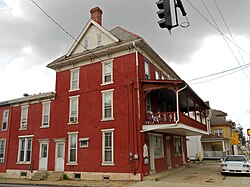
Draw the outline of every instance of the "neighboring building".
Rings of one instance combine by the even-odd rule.
[[[227,121],[226,118],[227,114],[226,113],[219,110],[212,110],[211,127],[211,134],[207,135],[202,135],[201,141],[203,146],[204,152],[204,158],[209,158],[207,159],[216,158],[221,158],[229,154],[233,154],[232,143],[232,139],[233,131],[235,128],[235,124],[231,121]]]
[[[202,100],[163,60],[141,37],[120,27],[107,31],[102,25],[102,11],[97,7],[91,10],[91,18],[67,54],[50,63],[47,67],[54,69],[56,73],[56,88],[55,92],[29,96],[0,103],[0,119],[2,123],[2,129],[0,133],[0,159],[3,158],[0,164],[0,171],[4,176],[11,177],[30,176],[39,171],[60,171],[68,174],[69,178],[79,178],[87,180],[100,180],[104,179],[117,180],[141,180],[148,175],[187,163],[186,136],[207,134],[209,127],[206,114],[209,108]]]

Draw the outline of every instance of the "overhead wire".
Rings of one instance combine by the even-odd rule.
[[[95,54],[90,50],[87,48],[79,41],[73,36],[64,28],[54,19],[39,5],[33,0],[30,0],[33,4],[43,12],[51,21],[55,24],[63,31],[71,38],[86,50],[93,55],[93,56],[101,61],[103,61],[102,59]],[[134,80],[121,72],[108,64],[109,67],[123,76],[132,81],[134,81]]]
[[[224,17],[221,10],[220,9],[218,3],[217,4],[216,0],[214,0],[215,5],[223,21],[228,32],[230,36],[234,43],[235,41],[235,40],[229,28],[229,26],[228,26]],[[239,54],[243,63],[245,64],[245,61],[239,48],[237,47],[236,47]],[[248,68],[245,70],[247,70],[250,75],[250,72]]]
[[[220,28],[216,21],[212,15],[210,11],[204,1],[205,0],[201,0],[206,9],[214,23],[216,27],[220,32],[220,33],[228,47],[230,51],[234,57],[236,61],[237,61],[239,65],[241,65],[240,61],[238,59],[233,50],[229,44],[225,37],[222,33],[223,33]],[[244,70],[244,69],[242,70],[248,80],[249,82],[250,80],[249,78]],[[233,38],[231,39],[235,42],[233,39]],[[229,32],[231,33],[230,30]],[[232,38],[232,33],[231,36]]]
[[[226,35],[216,28],[217,27],[213,25],[200,11],[188,0],[186,0],[197,13],[201,16],[214,28],[219,32],[229,41],[234,45],[237,47],[246,54],[250,56],[250,53],[249,53],[234,42],[228,37]]]

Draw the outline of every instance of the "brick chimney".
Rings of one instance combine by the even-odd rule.
[[[98,7],[94,7],[96,8],[92,8],[90,11],[91,15],[91,19],[98,23],[100,25],[102,25],[102,15],[103,11]]]

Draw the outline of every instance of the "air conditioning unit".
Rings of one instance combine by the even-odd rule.
[[[77,117],[70,117],[70,123],[76,123],[77,121]]]
[[[27,126],[26,122],[22,122],[21,127],[23,129],[27,128]]]

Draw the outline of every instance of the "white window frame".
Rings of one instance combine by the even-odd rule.
[[[102,45],[103,40],[103,36],[102,33],[98,33],[96,36],[97,42],[97,47]]]
[[[50,104],[51,102],[49,101],[45,101],[47,102],[43,102],[42,105],[43,106],[42,111],[42,122],[41,127],[45,128],[50,126]],[[47,119],[48,120],[46,125],[45,122],[46,124],[45,120],[45,117],[48,116]]]
[[[163,135],[161,134],[154,134],[153,136],[154,152],[154,158],[162,158],[164,157],[164,153],[163,140]],[[157,154],[155,153],[160,152]]]
[[[101,165],[109,166],[113,166],[115,165],[114,162],[114,130],[116,129],[105,129],[101,130],[102,132],[102,163]],[[111,140],[110,144],[112,144],[108,147],[105,146],[106,134],[109,134],[107,133],[111,133]],[[111,151],[111,160],[109,161],[106,160],[105,153],[107,151]]]
[[[102,84],[100,85],[105,85],[114,83],[113,80],[113,59],[110,59],[110,60],[102,62]],[[109,69],[110,67],[110,72],[105,72],[106,68],[104,67],[108,66]],[[104,79],[108,76],[110,76],[110,80],[108,81],[107,81]]]
[[[111,90],[107,90],[101,91],[102,95],[102,121],[110,120],[114,120],[113,113],[114,110],[113,105],[113,95],[114,89],[109,89]],[[105,114],[105,110],[106,112],[107,106],[105,104],[105,99],[107,94],[110,94],[111,100],[110,99],[111,105],[112,106],[109,106],[111,110],[111,116],[106,117]]]
[[[75,96],[69,97],[69,124],[74,124],[78,123],[79,119],[78,121],[79,107],[79,98],[80,96],[79,95]],[[75,104],[73,103],[75,99],[76,103],[76,111],[72,111],[74,107],[71,105]],[[73,116],[73,113],[77,113],[75,114]],[[74,120],[71,119],[74,118]]]
[[[80,132],[76,131],[78,132],[68,132],[68,165],[76,165],[77,163],[78,146],[78,133]],[[70,158],[71,150],[75,150],[75,161],[71,161]],[[75,136],[75,147],[72,147],[71,144],[71,136]]]
[[[1,138],[0,141],[0,157],[1,155],[0,160],[0,164],[3,164],[5,159],[5,155],[6,145],[6,139],[5,138]]]
[[[79,145],[80,143],[79,147],[82,148],[88,148],[89,146],[89,138],[79,138]],[[85,142],[84,143],[84,144],[81,143]]]
[[[182,155],[181,144],[181,137],[179,136],[174,136],[174,155],[177,156],[181,156]]]
[[[144,64],[145,68],[144,66],[145,70],[144,69],[145,72],[145,79],[150,79],[150,62],[145,59],[144,60]]]
[[[78,68],[70,70],[71,73],[70,78],[70,93],[71,91],[75,91],[79,90],[79,80],[80,72],[80,68]],[[76,74],[75,73],[77,73],[76,76],[77,77],[73,76]]]
[[[21,115],[20,126],[20,130],[26,130],[27,129],[28,119],[28,112],[29,106],[27,105],[23,105],[25,106],[21,106]]]
[[[161,79],[160,74],[160,70],[157,68],[155,68],[155,78],[156,80],[160,80]]]
[[[17,162],[20,163],[26,164],[30,164],[32,159],[32,147],[33,139],[33,135],[29,136],[20,136],[19,139],[18,155],[18,159]],[[23,149],[24,154],[23,156],[23,160],[19,160],[21,159],[21,152]],[[28,150],[30,155],[30,157],[29,155],[30,160],[27,160]],[[31,139],[30,148],[28,148],[29,139],[30,141]],[[22,141],[24,141],[24,147],[22,148]]]
[[[213,131],[215,136],[216,135],[222,137],[223,135],[223,129],[214,129]]]
[[[9,109],[5,109],[7,110],[3,110],[2,117],[2,123],[1,130],[3,131],[7,131],[8,130],[8,126],[9,114]]]

